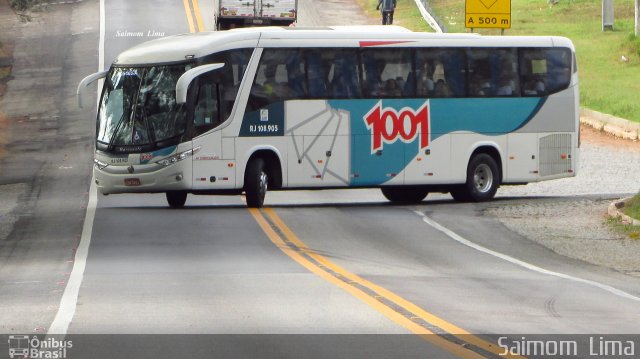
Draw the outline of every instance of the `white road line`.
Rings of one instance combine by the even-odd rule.
[[[516,265],[535,272],[560,278],[588,285],[593,286],[611,293],[620,297],[640,302],[640,298],[624,291],[605,284],[561,273],[548,270],[531,264],[492,250],[472,242],[464,238],[433,220],[420,211],[414,211],[418,216],[422,217],[423,221],[456,241],[464,245],[479,251],[501,259]]]
[[[90,194],[81,237],[76,253],[72,271],[63,294],[61,300],[57,314],[47,332],[47,335],[66,335],[69,326],[75,314],[80,287],[83,279],[92,233],[92,229],[96,210],[97,198],[97,193],[95,183],[95,178],[92,176],[89,194]]]
[[[98,59],[99,61],[98,70],[103,72],[104,68],[104,58],[105,36],[106,18],[105,9],[105,5],[104,0],[100,0],[100,29],[98,49],[99,53]],[[98,91],[98,96],[100,93]]]
[[[57,313],[52,323],[47,332],[47,335],[66,335],[70,324],[75,314],[79,292],[82,283],[88,255],[97,204],[97,192],[95,182],[95,177],[92,175],[89,193],[89,199],[85,216],[80,242],[76,251],[73,267],[63,294],[60,303]],[[100,34],[98,51],[99,53],[99,63],[98,68],[100,72],[104,69],[104,50],[105,28],[105,7],[104,0],[100,0]],[[98,89],[98,95],[99,97],[101,87],[99,84]]]

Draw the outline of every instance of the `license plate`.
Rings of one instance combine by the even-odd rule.
[[[141,182],[139,178],[125,178],[124,181],[125,186],[137,186],[141,185]]]

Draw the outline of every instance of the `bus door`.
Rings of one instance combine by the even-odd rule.
[[[224,121],[223,112],[224,101],[222,100],[223,92],[219,83],[215,82],[216,76],[215,71],[199,77],[192,88],[196,90],[195,97],[193,122],[194,126],[194,132],[193,147],[195,151],[193,157],[193,188],[199,190],[222,188],[234,183],[235,179],[233,174],[235,169],[227,167],[227,161],[223,161],[222,150],[222,135],[218,127]]]

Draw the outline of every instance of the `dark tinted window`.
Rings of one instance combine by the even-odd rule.
[[[408,79],[413,76],[413,66],[412,49],[406,48],[404,49],[366,49],[361,52],[362,67],[363,79],[362,77],[363,96],[369,98],[388,98],[411,97],[415,97],[415,81]]]
[[[252,53],[254,49],[238,49],[218,53],[205,57],[201,63],[224,63],[225,65],[222,69],[211,72],[200,77],[201,83],[205,81],[208,83],[214,82],[219,85],[220,95],[220,113],[219,118],[216,122],[224,122],[229,116],[233,108],[238,91]]]
[[[250,109],[257,109],[272,103],[292,99],[306,98],[308,94],[306,76],[306,63],[304,57],[304,50],[294,49],[265,49],[262,56],[254,82],[252,86],[249,104]]]
[[[248,110],[255,110],[271,103],[293,99],[414,98],[533,96],[542,96],[565,88],[569,85],[572,55],[568,49],[548,48],[522,49],[506,48],[323,48],[319,49],[265,49],[252,87]]]
[[[543,96],[566,89],[570,85],[571,75],[572,54],[569,49],[555,48],[536,48],[528,49],[524,48],[520,50],[520,68],[523,96]]]
[[[353,49],[327,49],[322,51],[322,55],[324,71],[327,76],[328,94],[328,98],[340,99],[357,98],[362,98],[362,93],[360,83],[359,64],[357,50]],[[333,58],[333,61],[329,60]]]
[[[454,48],[449,49],[437,48],[422,48],[416,50],[416,89],[418,97],[460,97],[465,96],[466,91],[465,68],[465,55],[463,50]]]
[[[486,97],[519,96],[520,91],[517,56],[516,50],[512,48],[473,48],[468,51],[468,88],[469,96],[474,97]]]

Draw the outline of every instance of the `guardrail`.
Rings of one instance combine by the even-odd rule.
[[[429,26],[435,31],[439,33],[447,32],[446,28],[444,25],[436,16],[432,15],[434,13],[426,0],[414,0],[421,14]]]

